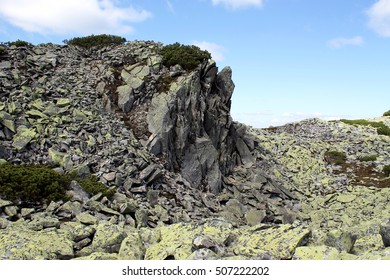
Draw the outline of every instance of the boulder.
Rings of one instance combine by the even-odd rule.
[[[333,230],[329,232],[325,241],[325,245],[336,248],[340,251],[345,251],[349,254],[352,250],[357,238],[357,236],[349,232],[345,232],[338,230]]]
[[[130,111],[132,108],[134,101],[133,88],[129,85],[126,85],[118,87],[117,92],[118,90],[118,106],[122,111],[126,113]]]
[[[35,130],[34,129],[30,129],[25,126],[20,126],[17,128],[17,132],[13,139],[12,146],[19,151],[23,150],[36,136],[37,134]]]
[[[30,260],[45,259],[49,260],[60,259],[70,259],[74,257],[73,247],[73,243],[63,235],[54,231],[34,231],[29,229],[21,223],[14,223],[2,230],[0,237],[0,259],[15,260]]]
[[[117,253],[119,252],[122,242],[127,236],[126,232],[124,230],[122,226],[111,224],[108,222],[100,222],[96,227],[96,232],[93,239],[91,246],[91,250],[94,252]]]
[[[141,239],[140,234],[136,229],[127,232],[127,237],[122,241],[121,246],[119,252],[118,258],[122,260],[142,260],[144,257],[145,253],[145,249]]]
[[[308,247],[297,247],[293,256],[293,260],[338,260],[347,259],[352,260],[357,258],[352,255],[340,253],[336,248],[323,245],[324,246]]]
[[[388,220],[380,225],[380,234],[382,238],[384,246],[386,247],[390,247],[390,219],[388,219]]]
[[[243,255],[249,257],[255,257],[262,254],[268,254],[274,259],[291,259],[294,253],[296,248],[307,242],[310,232],[307,228],[301,227],[294,228],[290,225],[284,225],[267,228],[268,227],[262,228],[262,224],[248,229],[246,228],[241,229],[237,237],[233,242],[231,248],[236,255]]]

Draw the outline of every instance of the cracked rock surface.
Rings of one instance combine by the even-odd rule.
[[[0,259],[305,259],[389,259],[390,185],[382,170],[390,163],[390,136],[378,135],[374,128],[311,119],[281,127],[256,129],[233,121],[230,115],[231,97],[233,93],[232,69],[226,67],[220,70],[212,59],[187,73],[179,65],[168,68],[161,64],[161,44],[150,41],[133,41],[120,46],[89,50],[51,44],[22,47],[6,47],[0,58],[0,164],[51,164],[55,170],[65,173],[74,171],[83,175],[93,174],[106,186],[116,191],[110,199],[100,194],[90,196],[75,180],[70,184],[70,201],[57,201],[42,205],[28,206],[0,197]],[[346,153],[346,162],[338,165],[327,160],[326,153],[332,149]],[[390,116],[373,119],[390,126]],[[359,159],[367,155],[375,155],[375,160],[366,163]]]

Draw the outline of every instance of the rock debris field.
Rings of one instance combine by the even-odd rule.
[[[233,93],[232,69],[228,67],[219,70],[212,59],[189,72],[177,65],[168,68],[162,64],[161,44],[150,41],[133,41],[122,45],[88,50],[73,46],[48,44],[21,47],[7,46],[0,56],[0,169],[7,164],[48,164],[58,173],[76,172],[80,176],[93,175],[115,194],[108,197],[101,193],[91,194],[84,190],[76,180],[71,181],[67,199],[27,205],[0,195],[0,259],[15,259],[164,260],[233,259],[238,260],[261,259],[340,259],[345,260],[368,259],[390,259],[390,180],[384,169],[390,164],[390,136],[378,134],[376,128],[316,119],[310,119],[280,127],[257,129],[235,122],[230,115],[231,97]],[[330,151],[339,151],[345,156],[342,162],[333,162]],[[379,117],[371,120],[390,126],[390,117]],[[371,160],[361,160],[370,155]]]

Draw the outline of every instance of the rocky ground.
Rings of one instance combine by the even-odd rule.
[[[10,46],[0,57],[0,161],[14,164],[31,163],[50,163],[59,172],[75,171],[79,174],[94,174],[107,186],[117,191],[111,199],[99,194],[92,196],[85,192],[75,180],[71,183],[70,200],[29,207],[0,198],[0,259],[390,259],[390,183],[383,173],[383,167],[390,164],[390,136],[379,135],[374,128],[346,124],[339,121],[327,122],[315,119],[268,129],[256,129],[234,122],[230,116],[230,99],[234,89],[230,68],[218,69],[213,60],[188,73],[179,66],[168,68],[161,64],[160,43],[137,41],[120,46],[87,51],[73,46],[45,45],[20,47]],[[335,164],[328,160],[325,153],[332,150],[343,151],[347,160],[342,164]],[[374,119],[390,126],[390,116]],[[376,155],[375,160],[367,162],[360,159],[367,155]]]

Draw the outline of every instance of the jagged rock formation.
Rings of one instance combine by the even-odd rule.
[[[0,198],[0,259],[64,259],[75,258],[106,259],[235,259],[305,259],[309,258],[372,259],[389,257],[389,228],[387,220],[390,216],[388,179],[383,176],[383,167],[390,164],[389,137],[378,135],[374,129],[343,124],[312,120],[270,129],[254,129],[233,121],[230,116],[231,97],[233,92],[232,70],[228,66],[219,72],[215,63],[210,61],[189,72],[185,71],[178,65],[168,68],[161,64],[160,43],[135,41],[120,46],[86,50],[71,46],[47,45],[20,47],[7,47],[0,58],[0,163],[52,163],[59,172],[75,171],[81,175],[94,174],[106,185],[117,191],[111,199],[99,194],[91,197],[73,180],[69,193],[72,200],[28,207]],[[340,150],[347,154],[347,165],[339,166],[326,162],[326,150]],[[367,163],[360,162],[358,157],[376,153],[376,161]],[[380,120],[389,125],[389,116]]]

